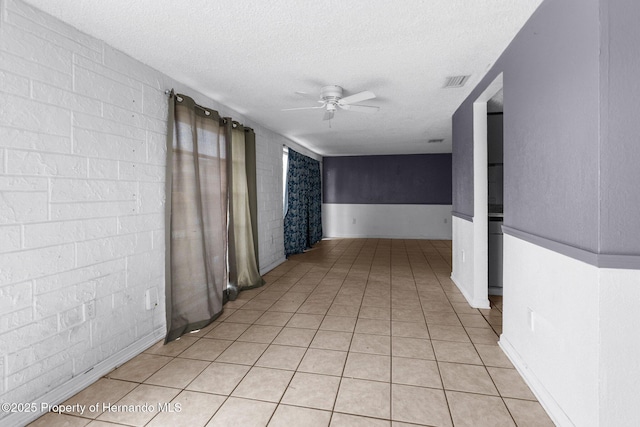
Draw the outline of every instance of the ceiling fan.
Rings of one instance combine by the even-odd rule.
[[[373,92],[365,91],[349,96],[343,97],[343,88],[336,85],[322,87],[319,101],[322,105],[314,107],[304,107],[283,109],[282,111],[304,110],[311,109],[325,109],[323,120],[330,120],[334,117],[335,111],[339,108],[344,110],[368,113],[374,113],[378,111],[379,107],[375,106],[361,105],[356,105],[356,103],[375,98],[376,96]],[[301,92],[295,92],[304,96],[308,94]]]

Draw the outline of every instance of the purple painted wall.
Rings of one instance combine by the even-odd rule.
[[[640,86],[639,82],[640,62],[640,2],[636,0],[618,0],[616,1],[602,2],[601,19],[603,26],[602,48],[603,56],[601,87],[606,88],[601,99],[601,127],[600,162],[601,172],[600,251],[604,253],[632,255],[640,254]]]
[[[454,114],[453,121],[453,169],[455,190],[461,192],[453,198],[453,211],[473,216],[473,145],[472,128],[473,102],[499,74],[503,71],[504,93],[504,192],[505,226],[558,242],[595,252],[599,249],[599,219],[600,197],[599,191],[600,119],[600,2],[596,0],[545,0],[486,76]]]
[[[452,173],[451,154],[418,154],[412,155],[349,156],[341,157],[323,157],[323,202],[345,204],[433,204],[448,205],[452,203]]]
[[[452,149],[452,187],[453,191],[452,200],[452,210],[454,215],[460,215],[469,217],[473,217],[474,211],[474,189],[473,146],[473,108],[461,108],[454,115],[452,121],[452,136],[453,140]]]

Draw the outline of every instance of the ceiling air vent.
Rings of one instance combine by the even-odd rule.
[[[470,77],[469,75],[466,75],[462,76],[451,76],[447,77],[447,80],[445,85],[444,88],[458,88],[463,87]]]
[[[427,142],[430,144],[436,144],[443,143],[444,141],[444,139],[429,139]]]

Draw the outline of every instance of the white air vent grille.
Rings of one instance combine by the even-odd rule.
[[[466,75],[462,76],[449,76],[444,87],[447,88],[458,88],[463,87],[470,77],[469,75]]]
[[[443,143],[444,141],[444,139],[429,139],[427,142],[430,144],[436,144]]]

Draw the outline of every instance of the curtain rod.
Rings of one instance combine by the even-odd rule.
[[[204,111],[205,115],[209,116],[211,113],[208,108],[198,105],[200,104],[194,103],[195,107],[196,107]],[[176,93],[173,94],[175,95],[177,100],[180,102],[184,99],[181,97]],[[165,95],[170,96],[172,91],[170,90],[165,90]]]
[[[211,114],[209,110],[205,107],[201,106],[196,103],[195,106],[198,108],[202,109],[205,113],[205,115],[209,116]],[[241,124],[232,120],[232,128],[236,128]],[[254,129],[243,125],[245,131],[254,131]],[[164,92],[166,96],[170,96],[172,91],[167,89]],[[174,93],[178,100],[178,101],[182,101],[182,98],[179,97],[177,93]],[[222,118],[223,123],[227,124],[227,118]]]

